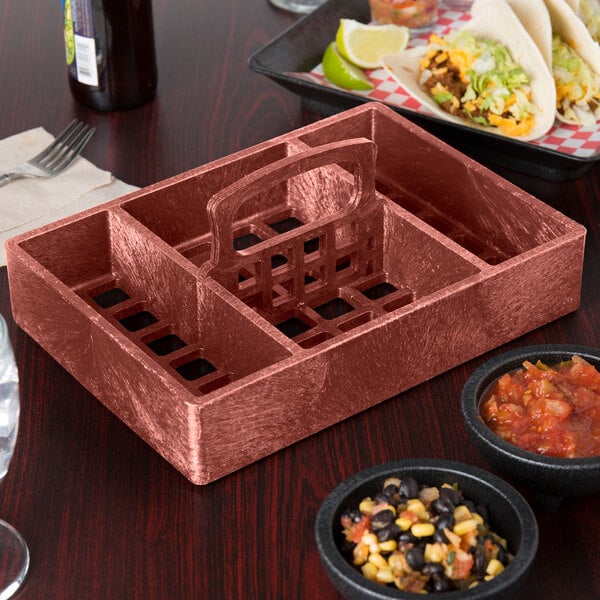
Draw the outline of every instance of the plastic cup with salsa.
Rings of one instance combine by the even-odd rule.
[[[369,0],[372,20],[378,24],[393,24],[407,27],[417,32],[425,32],[432,29],[437,19],[438,13],[438,0]]]
[[[443,0],[443,4],[447,7],[456,10],[461,10],[466,11],[470,10],[472,3],[473,5],[473,0]]]

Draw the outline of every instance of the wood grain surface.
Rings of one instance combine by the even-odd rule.
[[[31,550],[31,570],[18,599],[161,599],[335,600],[339,597],[320,565],[312,531],[319,504],[340,480],[375,463],[407,457],[443,457],[490,468],[468,439],[459,414],[459,393],[469,373],[492,354],[523,345],[557,342],[600,346],[600,234],[600,170],[594,166],[582,179],[557,184],[500,168],[496,171],[587,228],[581,306],[577,311],[232,474],[206,486],[194,486],[94,398],[14,323],[5,268],[0,271],[0,310],[9,324],[22,381],[22,418],[20,435],[12,467],[0,491],[0,516],[15,525],[25,537]],[[213,2],[154,0],[159,85],[156,101],[138,109],[114,114],[97,113],[75,103],[69,94],[64,56],[60,2],[4,0],[0,7],[0,139],[40,125],[56,135],[74,116],[95,125],[97,131],[84,156],[128,183],[145,186],[293,129],[316,117],[303,111],[300,99],[247,68],[248,56],[293,23],[296,17],[273,8],[266,0],[224,0]],[[592,599],[600,596],[600,564],[597,559],[600,537],[599,496],[570,499],[556,512],[535,511],[540,527],[540,550],[526,587],[512,599]],[[530,499],[531,491],[519,488]]]

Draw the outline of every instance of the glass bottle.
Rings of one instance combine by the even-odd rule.
[[[70,89],[75,99],[81,103],[102,111],[127,109],[146,103],[155,96],[157,77],[151,0],[62,0],[64,20],[65,47]]]

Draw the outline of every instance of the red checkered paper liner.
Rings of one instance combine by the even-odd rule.
[[[529,143],[563,153],[571,156],[585,158],[600,155],[600,126],[583,128],[556,122],[546,135]],[[366,91],[343,90],[352,94],[375,101],[380,101],[390,106],[400,107],[407,110],[433,115],[429,109],[411,96],[383,69],[365,71],[374,85],[374,89]],[[446,35],[453,29],[459,28],[471,18],[467,12],[450,10],[440,7],[439,16],[433,31],[441,35]],[[294,73],[290,75],[330,88],[341,89],[328,81],[323,74],[322,66],[320,62],[310,73]],[[430,34],[430,32],[410,39],[409,47],[426,44]]]

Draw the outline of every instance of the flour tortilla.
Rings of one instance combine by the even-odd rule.
[[[566,0],[569,5],[573,10],[576,14],[579,14],[581,2],[581,0]],[[589,4],[595,8],[596,9],[600,10],[600,2],[597,0],[587,0]]]
[[[569,5],[580,19],[583,21],[591,36],[597,44],[600,42],[600,23],[597,21],[600,16],[600,0],[566,0]],[[591,25],[588,21],[592,14],[596,17]]]
[[[579,55],[582,59],[586,61],[595,72],[600,73],[600,47],[593,39],[586,26],[566,0],[544,0],[550,16],[553,32],[561,36]]]
[[[569,3],[578,4],[575,0],[507,0],[520,19],[526,29],[537,44],[544,57],[550,56],[549,66],[552,68],[551,58],[552,54],[552,34],[558,34],[567,44],[571,46],[584,61],[588,63],[591,69],[600,74],[600,47],[594,40],[583,22]],[[541,18],[538,9],[538,3],[544,4],[547,10],[551,28],[550,35],[542,33],[538,22]],[[580,121],[567,119],[557,111],[556,116],[559,120],[580,126]]]
[[[427,46],[418,46],[384,58],[384,67],[405,90],[442,119],[502,136],[525,141],[536,139],[548,132],[555,121],[556,91],[552,75],[539,48],[527,32],[524,26],[505,0],[474,0],[471,11],[472,17],[460,30],[470,30],[479,37],[494,40],[504,45],[509,51],[514,61],[524,69],[531,79],[532,100],[539,110],[534,127],[529,134],[521,136],[508,136],[494,127],[489,127],[469,122],[442,109],[419,84],[419,62],[427,51]]]
[[[510,7],[519,19],[539,49],[547,66],[551,71],[552,61],[552,26],[549,12],[545,4],[544,0],[506,0]]]

